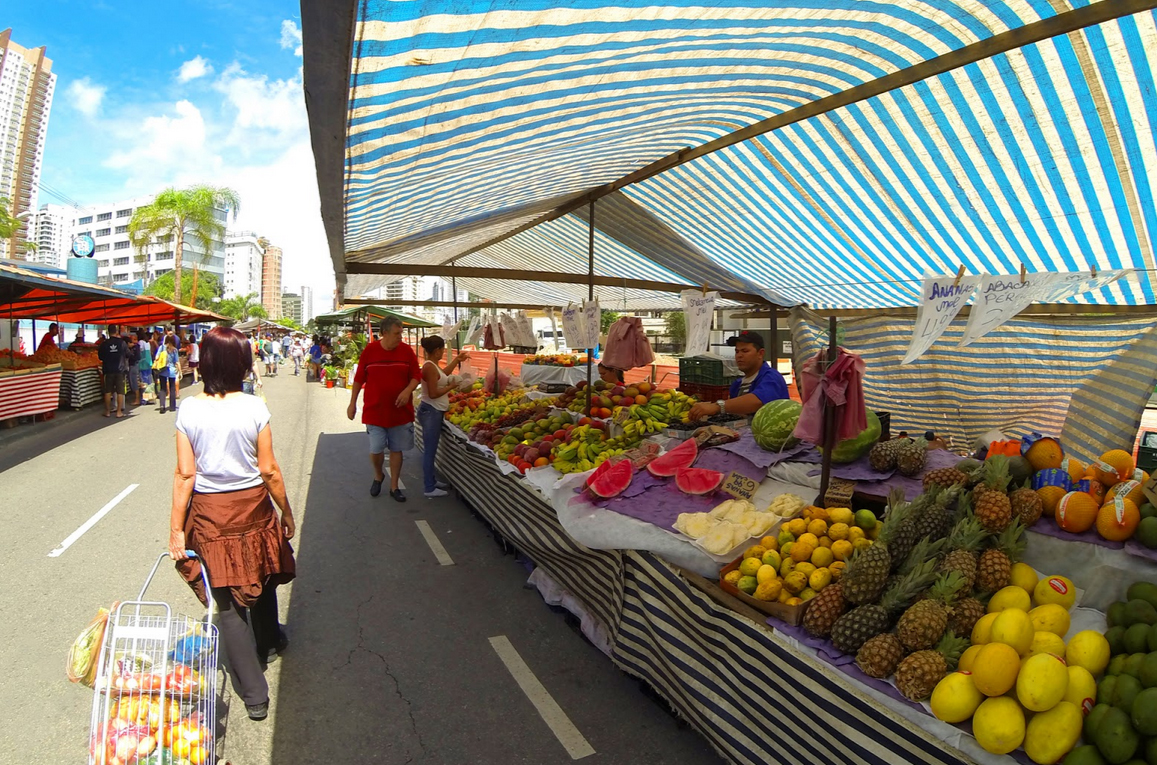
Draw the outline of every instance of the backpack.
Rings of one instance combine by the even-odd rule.
[[[158,350],[152,364],[152,370],[164,370],[168,365],[168,359],[167,352],[163,346],[158,349]]]

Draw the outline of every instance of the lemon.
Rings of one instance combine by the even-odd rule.
[[[1024,740],[1026,728],[1023,710],[1014,698],[1003,696],[986,699],[977,709],[973,718],[973,731],[978,744],[987,751],[996,754],[1007,754],[1018,748]]]
[[[992,624],[990,639],[992,642],[1005,643],[1016,649],[1021,656],[1027,654],[1031,646],[1035,631],[1031,620],[1025,611],[1017,609],[1010,608],[999,612]]]
[[[764,563],[757,571],[755,575],[758,583],[761,585],[778,578],[777,568]]]
[[[754,576],[741,576],[736,585],[739,590],[749,595],[753,595],[758,586],[758,583]]]
[[[829,549],[832,547],[833,541],[827,536],[822,536],[819,540],[820,547]]]
[[[788,557],[782,561],[779,571],[781,577],[786,578],[789,574],[793,572],[796,564],[792,558]]]
[[[1069,702],[1061,701],[1048,711],[1036,714],[1028,724],[1024,742],[1025,752],[1033,762],[1043,764],[1057,763],[1076,745],[1082,731],[1083,723],[1083,715],[1080,708]]]
[[[819,536],[809,532],[801,534],[797,538],[797,543],[803,543],[808,545],[813,549],[819,546],[818,537]]]
[[[807,561],[803,562],[797,563],[794,570],[801,573],[810,578],[811,575],[818,567]]]
[[[781,545],[780,550],[781,556],[785,558],[790,558],[791,550],[796,542],[793,541],[787,541]]]
[[[1068,683],[1068,674],[1067,667],[1063,659],[1054,655],[1045,653],[1029,657],[1023,663],[1017,679],[1017,698],[1026,709],[1036,712],[1044,712],[1054,707],[1064,698]]]
[[[958,671],[947,675],[936,685],[929,702],[933,713],[938,719],[951,723],[958,723],[970,718],[985,698],[975,686],[970,673]]]
[[[1058,657],[1063,657],[1065,653],[1065,645],[1063,639],[1054,633],[1043,631],[1038,631],[1034,633],[1033,640],[1028,653],[1029,656],[1040,654],[1051,654]]]
[[[760,582],[752,596],[759,600],[769,602],[777,600],[782,590],[782,582],[776,578],[765,582]]]
[[[835,523],[829,528],[828,533],[832,540],[847,540],[851,529],[848,524],[844,523]]]
[[[787,604],[788,600],[792,599],[791,593],[786,589],[782,589],[776,601],[782,604]]]
[[[1073,704],[1085,714],[1092,710],[1097,693],[1095,678],[1085,668],[1078,666],[1067,667],[1069,677],[1068,686],[1063,700]]]
[[[807,587],[799,593],[799,599],[805,602],[813,598],[818,594],[815,590],[810,587]]]
[[[809,576],[809,587],[818,592],[832,582],[832,575],[829,569],[825,568],[818,568]]]
[[[1039,606],[1028,612],[1035,630],[1039,632],[1050,632],[1062,638],[1066,635],[1070,627],[1070,616],[1068,611],[1059,604],[1052,603]]]
[[[1076,598],[1076,589],[1071,580],[1063,576],[1053,575],[1040,580],[1034,588],[1033,597],[1038,606],[1053,603],[1060,605],[1067,610],[1071,610]]]
[[[811,563],[820,568],[828,567],[835,559],[833,552],[829,548],[820,547],[811,555]]]
[[[743,555],[744,558],[757,558],[762,559],[763,555],[767,551],[765,547],[761,545],[754,545],[746,549]]]
[[[818,544],[818,538],[825,536],[828,531],[828,524],[823,520],[816,519],[811,521],[807,526],[808,533],[816,537],[816,544]]]
[[[807,521],[801,518],[794,518],[786,524],[786,530],[792,534],[794,539],[807,532]]]
[[[755,576],[760,567],[763,565],[761,558],[751,557],[753,558],[745,558],[741,563],[738,569],[740,572],[741,576]]]
[[[983,646],[977,645],[972,645],[963,652],[958,662],[958,669],[963,672],[971,672],[977,655]]]
[[[833,581],[838,581],[841,579],[847,565],[842,561],[836,561],[828,567],[831,572]]]
[[[987,607],[987,613],[996,613],[1011,608],[1019,609],[1026,612],[1031,608],[1031,598],[1025,590],[1017,586],[1010,585],[996,592],[990,600]]]
[[[986,614],[986,615],[977,621],[971,634],[971,643],[974,645],[983,645],[991,642],[991,633],[992,625],[998,615],[998,613]]]
[[[847,561],[852,555],[854,551],[853,543],[847,540],[836,540],[833,544],[831,549],[837,561]]]
[[[983,646],[974,658],[972,666],[972,679],[979,692],[991,697],[1001,696],[1009,691],[1016,683],[1021,666],[1020,656],[1013,647],[1001,643],[990,643]]]
[[[786,555],[786,552],[783,551],[783,546],[794,541],[795,537],[792,533],[785,528],[782,528],[777,537],[778,542],[781,552]]]
[[[769,550],[763,555],[762,560],[764,564],[772,566],[777,570],[781,567],[781,557],[777,551],[773,550]]]
[[[1010,579],[1011,585],[1022,589],[1029,595],[1033,594],[1039,578],[1034,569],[1029,565],[1022,562],[1014,564],[1011,568],[1011,574]]]
[[[793,595],[797,595],[805,589],[808,583],[807,578],[803,573],[797,570],[792,572],[783,579],[783,587]]]
[[[853,525],[854,521],[854,514],[852,510],[848,508],[829,508],[829,516],[833,524],[843,524],[849,526]]]
[[[854,544],[857,540],[866,538],[864,530],[857,526],[849,527],[848,541],[850,541]]]
[[[763,546],[768,551],[777,551],[779,548],[779,541],[776,537],[770,536],[766,536],[761,539],[759,544]]]
[[[853,549],[858,551],[869,548],[872,544],[872,540],[864,538],[865,539],[856,539],[853,543]]]
[[[742,576],[738,569],[727,572],[724,576],[724,581],[733,585],[737,583],[740,577]]]
[[[1067,645],[1065,658],[1069,666],[1081,666],[1094,676],[1101,674],[1108,664],[1110,657],[1110,650],[1108,642],[1102,634],[1091,630],[1087,630],[1078,633],[1071,638]]]

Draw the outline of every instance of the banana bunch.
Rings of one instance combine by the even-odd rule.
[[[552,464],[555,469],[564,474],[583,472],[593,469],[597,465],[589,460],[579,460],[577,461],[556,459]]]
[[[667,427],[667,423],[655,420],[654,418],[648,417],[645,419],[635,419],[629,420],[623,424],[624,434],[629,437],[638,440],[645,437],[650,434],[659,432]]]

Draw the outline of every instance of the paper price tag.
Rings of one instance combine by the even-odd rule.
[[[908,364],[923,355],[948,327],[971,296],[979,281],[979,277],[970,275],[960,278],[958,284],[955,276],[941,276],[926,274],[923,282],[921,294],[917,309],[917,316],[909,349],[901,364]]]
[[[966,328],[959,345],[966,346],[1004,324],[1033,302],[1045,299],[1056,283],[1057,274],[1047,272],[1026,275],[1022,282],[1020,275],[986,275],[981,278]]]
[[[721,488],[726,493],[737,499],[751,500],[758,489],[759,485],[756,481],[736,472],[731,472],[724,482]]]
[[[705,353],[708,349],[717,293],[708,291],[705,296],[701,290],[685,290],[680,294],[685,316],[687,356],[692,356]]]

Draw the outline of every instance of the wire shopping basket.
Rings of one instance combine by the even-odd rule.
[[[218,636],[216,626],[212,624],[213,606],[208,573],[202,560],[201,572],[209,607],[203,620],[172,613],[167,603],[144,600],[144,595],[167,551],[159,556],[135,601],[122,602],[110,615],[98,662],[90,730],[89,765],[215,765]]]

